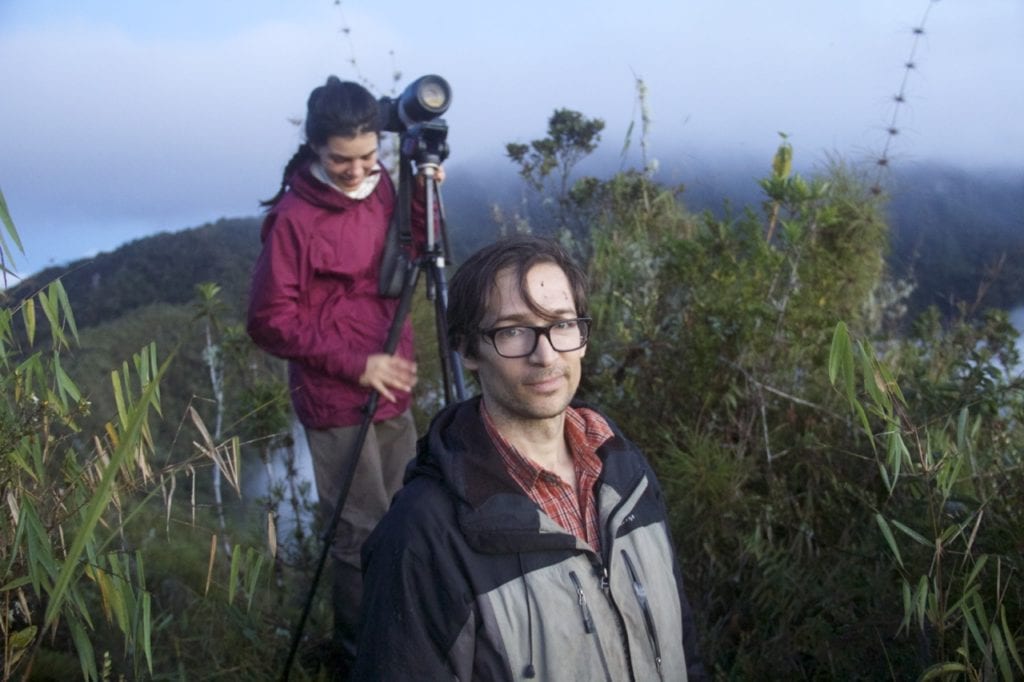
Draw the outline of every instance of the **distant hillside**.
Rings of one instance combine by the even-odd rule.
[[[84,328],[115,319],[138,308],[159,303],[174,305],[187,304],[195,298],[195,284],[206,281],[216,281],[223,289],[222,299],[238,314],[245,300],[251,268],[260,250],[259,229],[260,219],[254,218],[224,219],[203,226],[176,232],[166,232],[130,242],[111,252],[74,262],[66,266],[48,268],[28,278],[7,292],[11,300],[18,301],[59,277],[68,293],[78,326]]]
[[[180,423],[190,402],[209,422],[213,416],[209,377],[203,361],[204,328],[194,320],[195,284],[210,280],[222,286],[221,301],[226,305],[220,322],[227,325],[242,323],[250,272],[260,248],[258,218],[221,220],[198,228],[159,234],[127,243],[114,251],[59,267],[47,268],[7,292],[8,304],[27,297],[59,276],[67,292],[80,333],[79,343],[64,357],[64,366],[91,404],[90,414],[79,421],[84,433],[102,433],[104,423],[115,418],[116,410],[110,385],[110,372],[150,343],[155,343],[161,363],[175,352],[175,362],[161,384],[163,418],[154,425],[156,439],[170,455],[189,451],[191,438],[179,440]]]
[[[897,173],[889,190],[891,198],[889,213],[893,231],[890,264],[895,274],[902,276],[913,274],[918,286],[911,298],[911,310],[921,310],[931,304],[947,310],[951,299],[973,302],[981,282],[989,277],[994,265],[1004,257],[1002,268],[993,278],[982,306],[1008,309],[1024,305],[1024,173],[988,172],[970,172],[948,167],[923,167],[910,171]]]

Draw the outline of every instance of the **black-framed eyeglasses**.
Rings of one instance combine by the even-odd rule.
[[[506,358],[518,358],[530,355],[534,352],[541,336],[546,337],[554,350],[560,352],[567,352],[580,349],[587,343],[591,318],[574,318],[555,321],[547,326],[504,326],[479,331],[482,337],[489,339],[498,354]]]

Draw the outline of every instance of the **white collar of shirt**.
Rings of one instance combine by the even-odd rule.
[[[376,188],[380,180],[382,169],[378,162],[373,171],[364,178],[359,187],[353,190],[346,190],[340,187],[332,181],[321,164],[318,162],[313,162],[311,169],[312,173],[316,179],[322,182],[337,191],[354,200],[362,200],[369,196]]]

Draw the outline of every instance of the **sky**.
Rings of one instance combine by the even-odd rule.
[[[14,262],[22,275],[115,248],[125,242],[161,231],[193,227],[225,217],[258,216],[258,202],[276,192],[284,165],[302,139],[299,126],[308,93],[330,75],[372,83],[377,94],[392,94],[422,74],[437,73],[450,82],[448,183],[455,184],[485,164],[515,170],[504,158],[504,145],[542,137],[553,109],[567,107],[606,121],[601,150],[617,154],[624,147],[631,121],[640,126],[635,82],[642,78],[650,120],[649,151],[670,179],[683,180],[724,159],[748,159],[767,167],[783,131],[803,166],[837,154],[855,162],[871,162],[889,140],[894,165],[941,161],[967,167],[1024,169],[1024,0],[636,0],[520,0],[516,2],[369,0],[183,0],[168,2],[80,0],[0,0],[0,187],[26,250]],[[897,112],[895,138],[886,135],[904,79],[906,102]],[[629,163],[641,166],[636,131],[628,151]]]

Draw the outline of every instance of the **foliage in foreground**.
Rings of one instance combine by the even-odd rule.
[[[586,397],[605,405],[651,456],[668,492],[671,518],[710,669],[726,679],[805,679],[866,679],[965,676],[969,679],[1014,679],[1024,673],[1019,652],[1024,648],[1024,517],[1024,387],[1014,346],[1017,336],[1002,312],[941,322],[934,311],[920,321],[913,336],[894,339],[885,334],[898,321],[903,285],[887,281],[883,267],[887,234],[882,205],[852,170],[836,163],[809,181],[790,173],[788,144],[783,144],[765,181],[762,209],[720,219],[689,214],[677,202],[678,189],[667,189],[636,173],[578,183],[573,194],[595,226],[589,252],[596,330],[587,353]]]
[[[0,309],[0,382],[5,400],[0,411],[0,498],[4,503],[0,524],[0,679],[188,679],[197,675],[235,679],[277,679],[297,616],[308,589],[315,543],[309,482],[300,480],[281,365],[255,349],[222,301],[222,289],[209,282],[198,286],[191,314],[180,306],[146,306],[130,312],[132,338],[149,334],[178,341],[171,358],[159,364],[153,341],[110,374],[107,391],[94,379],[115,355],[112,329],[96,326],[79,331],[62,280],[56,278],[36,293],[20,291],[13,304]],[[324,634],[331,630],[324,600],[317,600],[292,677],[298,680],[324,675]],[[263,464],[266,494],[254,500],[242,501],[243,461]],[[418,409],[432,412],[438,401],[437,360],[424,355],[425,394]],[[414,321],[430,347],[432,308],[423,302],[414,309]],[[226,495],[220,495],[218,479],[230,484]],[[17,232],[5,221],[16,246]],[[86,375],[85,386],[71,378]]]
[[[78,418],[88,411],[88,404],[62,366],[61,356],[77,334],[65,291],[58,280],[14,310],[0,310],[0,381],[4,397],[1,414],[0,449],[4,455],[0,472],[0,496],[5,500],[5,513],[0,519],[3,607],[4,679],[9,679],[21,662],[28,668],[45,637],[55,637],[61,628],[74,643],[84,675],[96,679],[98,672],[90,634],[100,613],[119,628],[135,671],[151,666],[151,600],[145,589],[142,556],[121,544],[119,530],[132,509],[121,506],[132,490],[155,480],[148,458],[152,444],[148,424],[150,411],[159,410],[158,380],[164,369],[156,363],[155,347],[147,347],[111,375],[117,406],[118,418],[90,443],[91,457],[80,459],[73,454]],[[40,320],[47,322],[51,347],[44,351],[32,348]],[[18,347],[12,320],[19,313],[26,329],[25,347]],[[103,607],[98,610],[89,604],[96,587]]]
[[[201,498],[197,500],[197,476],[213,464],[238,491],[239,440],[237,436],[215,443],[195,409],[191,410],[193,454],[175,461],[158,455],[152,420],[162,416],[162,383],[172,359],[159,362],[155,344],[150,343],[110,373],[110,414],[95,433],[82,430],[94,406],[65,368],[79,336],[68,297],[59,279],[40,290],[0,309],[0,591],[0,679],[129,679],[179,677],[198,668],[192,647],[212,655],[201,657],[215,668],[233,668],[249,678],[267,677],[267,662],[254,654],[274,626],[252,611],[257,596],[267,599],[265,563],[275,547],[242,531],[244,524],[236,525],[232,542],[205,527]],[[9,238],[17,245],[17,234],[4,209],[2,217]],[[1,238],[5,273],[11,256],[6,239]],[[279,603],[281,593],[269,595]]]

